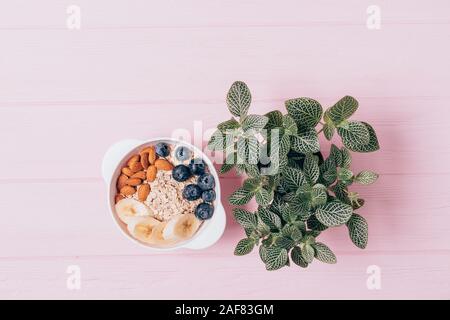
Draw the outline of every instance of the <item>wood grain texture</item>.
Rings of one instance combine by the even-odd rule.
[[[432,4],[421,1],[377,1],[382,13],[382,28],[373,32],[366,28],[366,9],[372,2],[359,0],[331,1],[236,1],[201,0],[171,1],[117,0],[75,1],[82,11],[82,27],[78,32],[66,29],[66,2],[51,0],[33,1],[4,1],[0,13],[0,138],[2,150],[0,160],[1,227],[0,238],[0,298],[148,298],[153,299],[184,298],[259,298],[263,299],[354,298],[372,299],[417,298],[449,299],[450,295],[450,216],[450,195],[447,181],[450,176],[449,104],[450,60],[450,3],[446,0],[435,0]],[[246,80],[253,93],[252,113],[263,113],[275,108],[282,110],[284,99],[309,95],[328,107],[346,93],[355,96],[361,102],[356,118],[370,122],[378,131],[382,149],[379,153],[354,155],[354,170],[373,169],[382,175],[376,185],[356,188],[368,201],[362,213],[368,220],[370,228],[369,246],[364,252],[352,246],[345,228],[336,228],[320,237],[337,253],[339,264],[331,266],[314,263],[308,271],[292,268],[272,273],[266,272],[254,253],[245,257],[232,257],[232,250],[244,233],[231,218],[231,207],[225,204],[229,222],[223,238],[211,248],[196,252],[151,253],[133,244],[121,235],[109,216],[100,169],[103,154],[112,143],[125,138],[145,139],[156,136],[170,136],[176,128],[194,132],[194,122],[201,122],[204,145],[209,130],[229,116],[225,107],[225,93],[234,80]],[[66,267],[74,264],[82,268],[82,290],[72,292],[66,288]],[[382,290],[367,290],[368,265],[378,265],[382,272]],[[226,198],[241,182],[233,173],[222,176],[222,197]]]

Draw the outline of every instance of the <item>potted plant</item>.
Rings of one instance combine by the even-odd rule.
[[[379,176],[371,171],[363,171],[356,174],[351,171],[352,152],[373,152],[379,150],[379,143],[373,127],[365,122],[349,120],[358,108],[358,102],[352,97],[346,96],[324,111],[320,103],[310,98],[289,99],[285,102],[286,114],[276,110],[263,115],[249,114],[251,95],[246,84],[239,81],[232,84],[227,96],[227,104],[232,117],[218,125],[208,144],[211,150],[224,152],[225,160],[220,170],[222,174],[235,168],[238,173],[247,176],[242,185],[229,197],[231,205],[242,206],[255,199],[258,207],[254,213],[238,207],[232,211],[236,220],[244,229],[246,237],[237,243],[235,255],[246,255],[259,245],[259,255],[268,270],[276,270],[290,265],[290,261],[301,267],[305,268],[316,259],[326,263],[336,263],[336,257],[330,248],[316,239],[329,228],[347,226],[351,240],[358,248],[365,249],[368,239],[368,225],[364,218],[355,212],[365,204],[358,193],[350,191],[352,184],[372,184]],[[331,145],[330,155],[324,160],[318,139],[321,133],[330,141],[335,134],[340,135],[343,147]]]

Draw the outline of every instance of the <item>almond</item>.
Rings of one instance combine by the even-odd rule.
[[[138,187],[137,195],[139,200],[141,201],[145,201],[147,198],[149,194],[151,189],[149,184],[143,184]]]
[[[117,182],[117,186],[118,190],[119,190],[126,185],[126,180],[127,182],[128,178],[126,175],[122,174],[121,174],[118,179]]]
[[[156,152],[154,147],[153,146],[149,148],[148,157],[149,163],[153,165],[153,163],[154,165],[157,158]]]
[[[161,170],[168,171],[173,169],[173,165],[168,161],[164,159],[157,159],[155,162],[155,167],[159,170]]]
[[[131,177],[134,173],[130,168],[126,167],[124,167],[121,172],[128,177]]]
[[[149,182],[153,182],[156,179],[157,169],[155,165],[150,165],[148,169],[147,170],[147,179]]]
[[[141,184],[142,183],[141,179],[135,178],[129,178],[128,180],[127,178],[126,184],[130,186],[137,186]]]
[[[119,194],[118,193],[115,197],[115,203],[116,203],[125,198],[123,195]]]
[[[143,168],[146,169],[147,169],[149,165],[149,161],[148,154],[146,153],[144,154],[142,154],[141,157],[140,162]]]
[[[145,180],[146,176],[145,172],[143,171],[139,171],[135,173],[129,178],[137,178],[143,180]]]
[[[135,155],[133,156],[129,159],[127,163],[128,167],[130,167],[130,168],[136,163],[140,161],[140,155]]]
[[[129,196],[134,194],[136,191],[134,187],[130,186],[127,185],[122,188],[121,187],[120,193],[125,196]]]
[[[140,162],[135,162],[130,166],[129,167],[133,173],[135,173],[142,170],[143,168],[143,167]]]

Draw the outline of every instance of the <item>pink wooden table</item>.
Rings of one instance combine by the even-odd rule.
[[[3,0],[0,12],[0,194],[0,298],[140,298],[157,299],[180,298],[264,298],[268,299],[351,298],[450,298],[450,140],[448,136],[450,124],[450,4],[448,0],[421,1],[415,0],[278,1],[210,0],[164,1],[132,0],[73,0],[81,10],[81,30],[69,30],[66,25],[68,2],[55,0]],[[375,154],[355,156],[355,169],[375,169],[382,175],[377,184],[359,189],[368,202],[362,213],[370,223],[369,247],[364,252],[352,246],[345,228],[334,229],[321,238],[338,254],[338,264],[333,266],[315,263],[306,271],[295,267],[272,273],[266,272],[256,253],[243,257],[232,256],[235,243],[244,235],[239,226],[231,220],[230,207],[226,206],[229,222],[222,240],[207,250],[154,254],[133,244],[120,234],[110,218],[105,202],[105,187],[100,175],[101,158],[110,144],[123,138],[145,138],[170,135],[177,128],[193,129],[194,121],[202,121],[204,131],[228,117],[223,97],[234,80],[245,80],[253,91],[253,111],[261,113],[276,107],[282,109],[284,99],[300,96],[315,97],[326,107],[348,93],[360,101],[359,118],[371,122],[378,131],[382,150]],[[368,5],[377,5],[381,10],[381,30],[371,30],[366,25]],[[80,266],[81,290],[69,290],[66,285],[70,265]],[[369,290],[366,283],[371,264],[381,269],[381,290]],[[233,173],[221,178],[224,198],[240,183]]]

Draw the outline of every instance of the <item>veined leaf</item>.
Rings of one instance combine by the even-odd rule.
[[[358,248],[365,249],[367,245],[368,241],[368,225],[365,219],[361,216],[357,214],[353,214],[350,219],[347,223],[347,226],[349,231],[349,235],[352,241]]]
[[[313,99],[307,98],[298,98],[296,99],[291,99],[286,101],[285,105],[289,114],[301,128],[315,128],[319,122],[322,116],[323,111],[320,103]]]
[[[329,109],[327,113],[329,117],[335,124],[339,124],[343,121],[351,117],[356,111],[358,107],[358,103],[357,100],[350,96],[345,96]]]
[[[254,193],[251,192],[243,188],[239,188],[230,196],[229,201],[232,205],[235,205],[240,206],[246,204],[250,201],[254,194]]]
[[[348,123],[348,128],[341,128],[343,127],[338,128],[338,133],[341,137],[344,145],[351,150],[359,146],[364,146],[368,144],[370,140],[370,133],[367,127],[361,122],[352,121]]]
[[[297,152],[306,154],[311,153],[315,153],[320,151],[320,146],[318,138],[317,133],[314,128],[307,131],[299,133],[299,134],[291,136],[291,148]]]
[[[278,247],[269,247],[266,251],[266,269],[270,271],[277,270],[285,266],[287,262],[288,258],[288,254],[286,249]]]
[[[292,191],[296,190],[305,183],[305,177],[303,172],[299,169],[292,168],[290,167],[286,167],[283,172],[281,180],[285,182],[287,188]]]
[[[284,249],[289,250],[295,246],[295,241],[290,238],[285,236],[280,236],[282,237],[277,237],[275,241],[275,245]]]
[[[323,224],[319,221],[317,219],[313,214],[307,221],[307,225],[309,229],[317,231],[323,231],[329,228]]]
[[[313,261],[315,252],[313,247],[309,244],[304,244],[300,246],[301,252],[301,254],[303,258],[307,263],[311,263]]]
[[[240,81],[235,81],[232,85],[227,95],[227,103],[229,110],[234,116],[239,117],[246,117],[251,101],[251,94],[249,89],[245,83]]]
[[[361,122],[365,125],[369,132],[370,137],[369,142],[365,145],[355,145],[345,146],[354,152],[358,152],[367,153],[376,151],[380,149],[378,139],[374,130],[373,127],[368,124],[364,122]]]
[[[267,117],[259,115],[247,115],[242,122],[242,129],[245,131],[253,129],[255,130],[259,130],[265,127],[269,119]]]
[[[271,129],[284,126],[283,125],[283,115],[280,111],[277,110],[270,112],[265,115],[268,119],[268,122],[266,126],[269,129]]]
[[[352,157],[350,152],[349,151],[346,147],[344,147],[341,149],[342,159],[342,167],[345,168],[349,169],[351,165],[352,161]]]
[[[223,174],[228,172],[233,169],[234,165],[235,164],[229,164],[226,163],[222,164],[222,165],[220,169],[220,173]]]
[[[323,224],[329,227],[337,226],[344,224],[349,220],[352,215],[353,211],[352,207],[339,201],[333,201],[317,208],[315,214],[316,218]]]
[[[234,252],[235,255],[240,256],[248,254],[252,251],[255,245],[255,241],[254,240],[249,238],[245,238],[245,239],[240,240],[237,245]]]
[[[300,247],[297,246],[293,248],[291,252],[291,258],[294,263],[299,266],[303,268],[305,268],[309,265],[308,264],[304,258],[303,259]]]
[[[370,171],[361,171],[355,178],[355,182],[365,185],[368,185],[374,183],[378,179],[379,175],[374,172]]]
[[[332,144],[330,150],[330,155],[329,157],[333,159],[335,162],[335,166],[337,167],[341,167],[343,163],[343,158],[341,150],[334,144]]]
[[[298,130],[297,125],[293,118],[289,115],[284,115],[283,118],[283,126],[285,130],[285,135],[296,135]]]
[[[253,192],[257,190],[260,187],[261,183],[261,179],[259,178],[249,178],[245,180],[243,184],[243,188],[251,192]]]
[[[272,194],[268,192],[265,188],[261,188],[256,191],[255,196],[256,202],[261,206],[265,206],[269,205],[273,198],[273,192]]]
[[[339,180],[344,181],[350,181],[353,177],[353,172],[351,170],[344,168],[338,168],[338,176]]]
[[[255,229],[257,226],[258,222],[258,218],[256,214],[243,209],[238,208],[234,208],[236,209],[233,209],[233,214],[236,221],[244,228]]]
[[[318,185],[317,185],[313,187],[311,191],[311,203],[312,207],[316,207],[322,205],[323,205],[327,202],[327,198],[328,196],[326,191],[327,189],[325,186],[321,185],[320,186],[322,187],[318,187]]]
[[[304,174],[306,178],[310,184],[314,184],[318,181],[320,173],[319,167],[318,163],[319,159],[318,157],[313,155],[314,154],[307,154],[305,159],[303,168]]]
[[[226,143],[226,135],[219,130],[216,130],[212,135],[209,141],[207,146],[209,150],[216,151],[221,151],[225,149]]]
[[[316,242],[316,243],[312,245],[315,251],[315,258],[322,262],[330,264],[335,264],[337,261],[335,254],[333,253],[331,249],[324,244],[319,242]]]
[[[258,216],[269,228],[274,229],[281,229],[282,225],[280,217],[276,214],[263,207],[259,207],[258,212]]]
[[[262,244],[259,248],[259,254],[261,259],[265,264],[267,260],[267,248],[263,245]]]
[[[334,125],[326,123],[323,127],[323,131],[325,138],[329,141],[331,141],[334,135],[336,129]]]
[[[218,129],[222,132],[224,133],[228,130],[239,128],[240,126],[239,122],[236,119],[232,118],[231,119],[223,122],[218,125]]]
[[[288,237],[295,241],[297,241],[301,240],[302,236],[302,231],[293,225],[287,224],[282,228],[282,234],[286,237]]]

